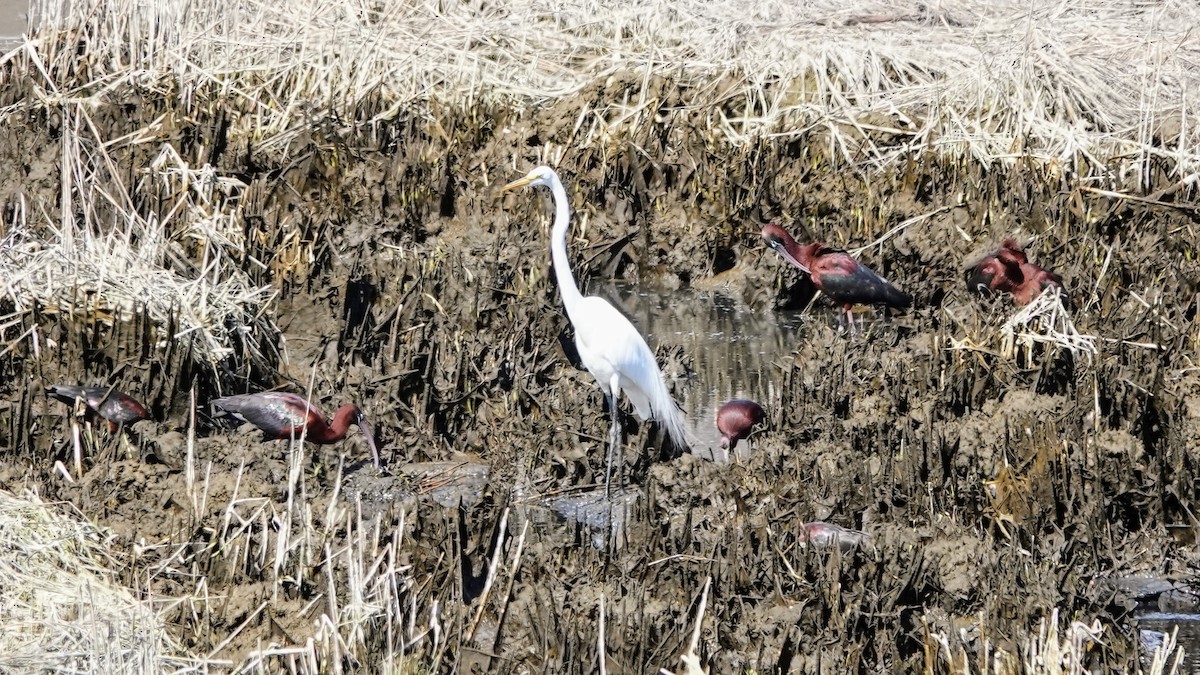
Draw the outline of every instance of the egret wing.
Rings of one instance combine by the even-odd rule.
[[[576,339],[584,364],[607,391],[613,373],[618,376],[621,389],[625,392],[641,418],[657,420],[664,424],[675,443],[686,448],[687,443],[683,416],[671,395],[652,351],[635,326],[619,311],[605,300],[595,297],[586,297],[580,304],[581,316],[571,318],[576,330]]]

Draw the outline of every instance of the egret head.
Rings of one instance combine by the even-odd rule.
[[[529,186],[548,186],[557,180],[557,176],[553,170],[546,166],[539,166],[524,177],[507,184],[501,188],[501,192],[506,192],[520,187]]]

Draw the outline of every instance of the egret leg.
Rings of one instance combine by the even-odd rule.
[[[606,463],[606,476],[605,480],[606,500],[611,500],[611,475],[613,462],[615,451],[620,442],[620,431],[618,417],[616,394],[607,396],[612,416],[612,423],[610,431],[609,445]]]

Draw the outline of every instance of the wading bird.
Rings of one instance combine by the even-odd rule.
[[[555,204],[555,218],[551,233],[552,262],[565,309],[575,332],[575,343],[582,362],[598,383],[609,404],[612,420],[605,478],[607,496],[615,450],[621,441],[617,402],[622,391],[626,394],[640,418],[644,420],[654,419],[661,423],[674,443],[681,448],[688,448],[682,411],[676,406],[652,352],[639,332],[623,314],[602,298],[582,295],[573,277],[568,262],[566,238],[570,222],[570,212],[566,192],[556,173],[548,167],[540,166],[522,178],[505,185],[502,192],[526,186],[545,186],[549,188]]]
[[[1006,239],[1000,248],[986,256],[970,269],[967,284],[970,291],[982,295],[1000,292],[1009,292],[1024,281],[1021,269],[1021,260],[1024,256],[1015,255],[1009,243],[1015,248],[1015,242]]]
[[[253,424],[263,431],[266,438],[274,440],[300,438],[303,433],[306,440],[319,444],[330,444],[344,439],[350,424],[356,424],[360,429],[371,451],[374,467],[381,468],[373,431],[361,409],[352,404],[346,404],[338,408],[330,424],[324,411],[301,396],[285,392],[259,392],[215,399],[211,402],[215,407]]]
[[[46,395],[73,406],[77,401],[82,401],[87,409],[86,416],[89,420],[99,417],[109,422],[110,430],[115,432],[120,425],[131,424],[150,417],[146,407],[132,397],[112,387],[102,386],[54,385],[46,388]]]
[[[721,435],[721,447],[732,451],[739,440],[747,438],[755,425],[765,421],[765,413],[761,406],[754,401],[743,399],[733,399],[722,405],[716,414],[716,426]]]
[[[972,268],[968,280],[968,289],[979,294],[999,292],[1009,292],[1018,306],[1027,305],[1040,295],[1045,289],[1054,286],[1062,287],[1061,277],[1029,261],[1023,249],[1012,239],[1005,239],[996,251],[986,256]]]
[[[761,235],[768,244],[786,260],[809,275],[814,285],[832,299],[842,304],[851,328],[853,327],[852,306],[856,304],[876,304],[901,309],[911,306],[911,298],[866,266],[860,263],[843,250],[832,248],[816,242],[801,246],[781,227],[772,223],[763,228]]]

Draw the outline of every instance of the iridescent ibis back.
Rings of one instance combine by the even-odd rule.
[[[54,385],[46,388],[47,395],[70,405],[74,405],[78,401],[82,401],[91,415],[97,416],[109,422],[114,429],[119,425],[131,424],[151,416],[143,404],[127,394],[112,387],[99,386]]]
[[[848,313],[854,304],[873,304],[903,309],[911,306],[913,299],[842,249],[836,249],[816,242],[801,246],[781,227],[773,223],[765,226],[761,234],[765,241],[787,261],[810,275],[814,285],[833,300],[843,305]]]
[[[1062,280],[1060,276],[1030,261],[1022,248],[1013,239],[1005,239],[997,250],[989,254],[972,267],[968,279],[968,289],[973,292],[982,294],[993,293],[1011,293],[1016,305],[1021,306],[1029,304],[1046,289],[1052,286],[1062,287]]]

